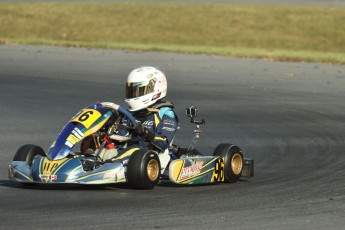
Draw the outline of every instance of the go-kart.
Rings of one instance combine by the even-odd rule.
[[[195,120],[197,110],[193,107],[186,109],[187,116],[191,117],[191,122],[196,124],[195,135],[189,148],[181,148],[173,143],[165,152],[154,148],[150,150],[134,149],[121,155],[117,151],[128,146],[132,138],[133,128],[137,122],[131,113],[123,107],[109,102],[102,102],[84,108],[73,117],[62,130],[46,154],[40,146],[28,144],[19,148],[9,166],[9,179],[25,184],[29,183],[40,184],[56,184],[60,183],[71,184],[103,184],[126,183],[136,188],[143,189],[151,189],[160,182],[168,182],[176,184],[205,184],[221,182],[235,182],[242,176],[251,178],[254,174],[254,160],[243,158],[243,153],[239,147],[231,144],[221,144],[216,147],[212,156],[202,156],[194,147],[201,132],[199,127],[206,122]],[[120,135],[118,130],[126,130],[128,135]],[[79,151],[72,151],[77,144],[81,147]],[[127,122],[123,122],[124,118]]]

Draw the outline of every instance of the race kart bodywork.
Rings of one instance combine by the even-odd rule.
[[[193,155],[193,144],[186,150],[175,145],[161,153],[155,149],[147,151],[135,148],[119,155],[117,149],[126,147],[131,139],[131,128],[137,123],[131,113],[124,108],[113,103],[104,102],[95,104],[83,109],[72,118],[62,130],[46,154],[40,146],[28,144],[23,146],[18,150],[9,166],[9,179],[22,183],[55,184],[61,183],[74,184],[110,184],[127,182],[134,187],[144,189],[151,189],[160,181],[167,181],[177,184],[200,184],[222,182],[236,182],[241,176],[252,177],[254,172],[254,160],[243,158],[243,154],[239,147],[229,144],[219,144],[212,156]],[[195,121],[193,112],[189,111],[189,115],[197,126],[195,132],[198,139],[200,122]],[[80,143],[81,152],[74,152],[73,149],[77,143]],[[128,131],[126,136],[119,135],[118,129],[123,129]],[[125,117],[132,126],[120,124]],[[192,143],[196,143],[194,138]]]
[[[46,157],[38,156],[34,158],[31,168],[25,161],[13,161],[10,167],[10,178],[19,182],[28,183],[70,183],[93,184],[102,184],[122,182],[126,182],[123,164],[118,163],[112,163],[104,164],[103,166],[90,171],[83,170],[83,165],[81,159],[66,158],[58,160],[50,160]]]

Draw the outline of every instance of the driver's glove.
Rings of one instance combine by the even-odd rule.
[[[138,135],[139,136],[141,136],[148,141],[153,141],[155,137],[155,133],[152,132],[147,129],[143,126],[141,122],[137,122],[137,123],[134,127],[134,133]]]

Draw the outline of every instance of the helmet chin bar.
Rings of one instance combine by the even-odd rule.
[[[163,98],[161,92],[157,93],[159,94],[152,95],[154,94],[149,94],[142,97],[127,99],[125,101],[128,105],[129,106],[129,110],[133,112],[136,111],[147,108],[155,103],[159,100]],[[157,98],[155,97],[158,95],[159,95]]]

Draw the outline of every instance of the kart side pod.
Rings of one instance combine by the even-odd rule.
[[[233,170],[228,167],[225,167],[225,162],[224,157],[206,156],[198,156],[194,157],[187,157],[178,159],[171,162],[169,168],[169,178],[171,182],[178,184],[203,184],[207,183],[228,182],[236,182],[239,177],[254,177],[254,161],[250,159],[245,159],[239,164],[242,166],[238,173],[238,178],[236,176],[236,180],[232,180],[227,177],[227,172],[224,170]]]

